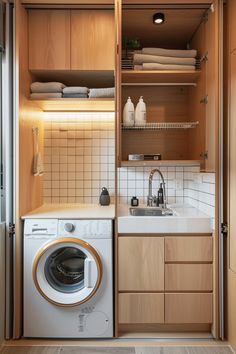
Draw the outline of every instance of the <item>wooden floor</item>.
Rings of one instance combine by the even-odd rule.
[[[233,354],[233,352],[229,346],[166,346],[164,347],[159,345],[151,347],[101,347],[67,346],[5,346],[1,349],[0,353],[3,354]]]

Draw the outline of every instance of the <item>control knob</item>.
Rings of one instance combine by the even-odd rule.
[[[65,223],[64,228],[66,232],[68,232],[72,233],[75,229],[75,227],[73,223]]]

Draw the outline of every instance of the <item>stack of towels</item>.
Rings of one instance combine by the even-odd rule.
[[[39,99],[44,100],[42,99],[63,98],[115,98],[115,87],[107,88],[95,88],[89,89],[86,87],[75,86],[67,87],[62,83],[58,82],[35,82],[31,84],[31,93],[30,97],[34,99]]]
[[[59,82],[35,82],[31,84],[31,96],[29,97],[36,99],[43,99],[58,98],[62,98],[62,94],[63,90],[65,87],[65,85]]]
[[[193,49],[191,50],[177,50],[157,48],[143,48],[142,50],[134,53],[134,70],[177,70],[175,71],[196,70],[196,61],[197,51]]]
[[[87,87],[79,87],[73,86],[71,87],[65,87],[63,90],[63,98],[88,98],[88,94],[89,90]]]

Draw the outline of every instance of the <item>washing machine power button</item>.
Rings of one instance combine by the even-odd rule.
[[[70,233],[74,231],[75,229],[75,227],[73,223],[65,223],[64,227],[65,231],[70,232]]]

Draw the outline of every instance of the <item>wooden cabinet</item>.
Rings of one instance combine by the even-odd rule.
[[[144,237],[120,237],[118,244],[118,285],[119,291],[164,291],[164,239],[161,237],[150,237],[146,236]]]
[[[118,302],[119,304],[119,310],[118,315],[119,319],[119,323],[123,324],[126,323],[132,324],[147,323],[164,323],[164,294],[157,294],[151,293],[153,294],[144,293],[146,294],[139,293],[131,294],[119,294]]]
[[[191,324],[193,323],[197,324],[212,323],[212,294],[208,294],[198,293],[194,294],[188,293],[182,293],[180,294],[176,293],[171,294],[165,294],[165,324]]]
[[[213,256],[212,237],[200,237],[194,236],[190,237],[186,236],[186,237],[177,236],[175,237],[165,237],[165,262],[212,262]]]
[[[71,69],[84,70],[114,70],[115,64],[115,47],[114,43],[115,37],[115,31],[114,12],[110,10],[76,10],[71,12]]]
[[[205,291],[210,292],[213,288],[213,283],[212,264],[165,264],[165,291]]]
[[[29,10],[28,16],[29,20],[29,70],[63,70],[70,69],[70,10]]]
[[[28,12],[29,22],[29,70],[114,70],[115,66],[115,31],[114,10],[100,10],[44,10],[35,9]]]

